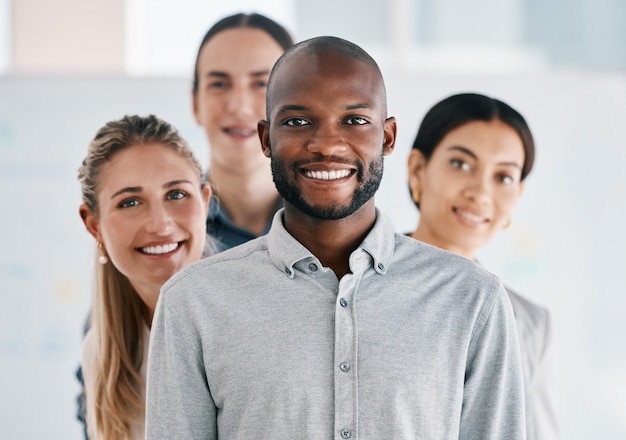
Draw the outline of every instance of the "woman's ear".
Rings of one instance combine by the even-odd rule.
[[[412,149],[408,158],[408,179],[409,187],[413,195],[413,200],[419,200],[422,176],[426,163],[424,156],[420,150],[416,149]]]
[[[207,183],[202,186],[202,195],[205,207],[205,218],[207,217],[209,209],[209,204],[210,198],[212,191],[209,184]]]
[[[101,240],[98,221],[96,217],[89,207],[85,204],[81,204],[79,208],[79,214],[88,232],[93,236],[95,240],[100,244]]]
[[[197,91],[196,92],[192,91],[192,110],[194,117],[195,120],[198,125],[201,125],[200,112],[198,100]]]

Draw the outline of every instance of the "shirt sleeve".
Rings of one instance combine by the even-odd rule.
[[[465,440],[494,439],[521,440],[525,439],[525,419],[522,364],[514,317],[511,305],[503,286],[499,284],[492,306],[485,308],[484,317],[477,320],[468,353],[460,431],[460,438]]]
[[[217,439],[217,430],[216,419],[217,411],[208,386],[202,355],[200,336],[192,321],[183,317],[179,320],[170,305],[167,294],[175,294],[173,289],[168,292],[162,292],[155,313],[152,325],[148,362],[146,401],[146,439],[151,440],[174,439],[187,439],[192,440],[201,439],[210,440]]]

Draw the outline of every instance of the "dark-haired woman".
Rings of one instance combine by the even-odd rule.
[[[531,171],[534,162],[535,148],[532,134],[523,116],[503,101],[478,94],[466,93],[451,96],[441,101],[429,110],[422,121],[408,159],[409,186],[412,198],[419,211],[419,225],[410,235],[414,238],[475,260],[477,250],[488,242],[502,230],[510,227],[514,209],[523,191],[525,179]],[[550,440],[558,438],[556,398],[557,393],[554,336],[549,310],[506,288],[515,316],[523,362],[527,428],[527,438],[531,440]]]

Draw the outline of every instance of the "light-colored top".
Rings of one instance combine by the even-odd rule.
[[[146,439],[395,439],[525,439],[525,424],[520,353],[511,305],[499,279],[465,258],[394,233],[390,223],[378,210],[376,224],[349,260],[351,272],[339,281],[332,270],[322,267],[318,259],[284,229],[282,209],[276,214],[269,234],[191,265],[175,275],[163,286],[152,327],[148,372]]]
[[[554,332],[549,311],[545,308],[525,298],[506,287],[514,312],[520,345],[523,366],[527,424],[527,440],[559,440],[559,432],[557,408],[558,400],[558,370]]]
[[[85,386],[85,391],[87,402],[89,399],[89,390],[94,388],[96,358],[99,352],[98,347],[98,343],[95,331],[92,326],[86,334],[82,344],[81,363]],[[146,324],[143,329],[142,337],[145,342],[144,347],[143,362],[140,368],[140,374],[144,381],[144,385],[141,387],[140,394],[145,401],[146,388],[145,386],[146,380],[148,349],[148,342],[150,338],[150,330]],[[131,427],[132,440],[145,440],[145,423],[133,423]],[[99,437],[89,429],[90,417],[88,413],[86,414],[87,424],[90,435],[89,440],[104,440]],[[87,412],[89,408],[89,403],[87,406]]]

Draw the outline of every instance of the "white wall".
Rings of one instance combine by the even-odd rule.
[[[535,135],[538,149],[536,167],[530,176],[511,231],[505,232],[480,255],[483,264],[497,273],[515,289],[552,309],[560,342],[561,406],[564,439],[626,439],[626,350],[621,340],[626,333],[626,290],[621,280],[626,234],[622,225],[626,210],[621,192],[626,188],[626,150],[622,134],[626,115],[626,76],[616,74],[563,72],[545,72],[513,76],[467,76],[387,75],[389,111],[398,118],[399,143],[395,152],[387,158],[385,173],[376,203],[389,215],[400,233],[414,228],[417,218],[406,189],[406,158],[420,119],[431,105],[447,95],[463,91],[477,91],[504,99],[525,115]],[[0,187],[4,189],[0,202],[0,419],[0,438],[32,439],[45,438],[80,439],[80,431],[74,416],[77,385],[73,375],[78,359],[82,325],[89,305],[93,245],[76,212],[81,198],[75,174],[93,134],[104,122],[127,113],[155,113],[178,127],[204,163],[207,155],[205,140],[191,118],[188,79],[58,78],[0,78]]]

